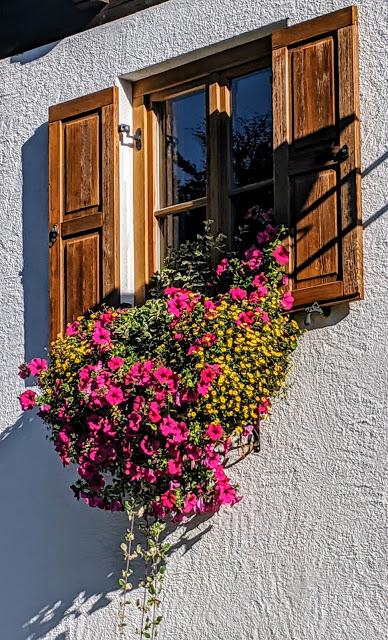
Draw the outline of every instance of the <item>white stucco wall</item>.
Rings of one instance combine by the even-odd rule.
[[[335,311],[326,327],[309,332],[302,340],[288,394],[262,432],[262,451],[235,469],[246,498],[232,510],[225,510],[195,529],[177,530],[163,599],[168,617],[161,630],[164,640],[381,640],[387,636],[385,543],[387,400],[388,146],[388,3],[384,0],[359,1],[365,279],[366,300]],[[2,640],[113,640],[117,605],[116,576],[121,567],[119,549],[124,522],[122,515],[100,513],[74,501],[69,490],[70,474],[62,469],[39,421],[21,416],[15,394],[23,388],[16,374],[19,361],[43,353],[47,338],[47,110],[49,105],[109,86],[121,75],[146,75],[150,66],[279,21],[294,23],[346,6],[349,0],[169,0],[165,4],[31,52],[0,61],[0,406],[1,423],[0,446],[0,636]],[[121,193],[132,189],[129,180]],[[128,292],[131,272],[125,275]]]

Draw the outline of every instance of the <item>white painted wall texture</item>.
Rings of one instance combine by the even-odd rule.
[[[388,637],[385,549],[387,402],[387,328],[388,92],[388,4],[383,0],[359,1],[365,270],[366,300],[335,311],[330,325],[310,332],[302,339],[286,401],[281,402],[262,434],[262,451],[235,470],[246,498],[232,510],[226,510],[196,528],[176,530],[164,598],[167,619],[162,629],[163,640],[378,640]],[[291,24],[346,6],[349,0],[171,0],[162,5],[43,48],[0,62],[1,115],[0,120],[0,372],[1,380],[0,503],[1,507],[0,548],[1,557],[0,640],[113,640],[117,602],[116,579],[120,566],[118,547],[125,520],[121,515],[100,513],[74,501],[68,488],[71,473],[62,469],[39,421],[21,416],[15,394],[22,389],[16,373],[19,361],[44,352],[47,336],[47,110],[49,105],[112,85],[121,74],[147,75],[147,67],[285,19]]]

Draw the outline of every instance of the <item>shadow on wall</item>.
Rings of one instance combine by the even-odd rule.
[[[91,509],[75,499],[68,487],[75,478],[75,473],[61,467],[52,445],[45,437],[46,430],[39,418],[25,416],[1,435],[0,443],[0,503],[2,507],[2,525],[0,529],[0,560],[2,584],[7,586],[2,591],[0,602],[1,640],[37,640],[62,623],[92,613],[110,604],[122,566],[122,557],[119,549],[127,523],[126,515]],[[171,549],[170,555],[181,549],[186,553],[211,529],[211,525],[192,535],[199,523],[208,520],[208,516],[194,518],[185,525],[177,541]],[[131,580],[136,587],[143,576],[142,567],[133,563],[134,574]],[[68,639],[64,632],[56,638]]]
[[[35,356],[43,356],[47,348],[48,340],[48,204],[48,124],[42,124],[22,147],[23,189],[22,193],[23,203],[23,262],[22,281],[24,293],[24,321],[25,359],[28,360]]]
[[[5,640],[34,640],[42,637],[67,617],[79,617],[79,606],[89,614],[110,603],[107,594],[117,588],[117,575],[121,568],[119,547],[126,524],[124,515],[107,513],[90,509],[74,500],[69,485],[73,479],[71,471],[61,468],[51,443],[45,439],[45,428],[38,418],[24,418],[5,433],[0,444],[0,499],[2,507],[2,525],[0,529],[1,579],[4,587],[0,600],[1,637]]]

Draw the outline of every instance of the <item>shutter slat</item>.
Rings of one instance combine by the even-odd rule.
[[[51,107],[49,113],[49,166],[50,184],[49,188],[50,230],[55,224],[59,235],[49,248],[50,276],[50,335],[52,340],[62,332],[67,324],[86,311],[103,303],[114,304],[118,303],[119,283],[118,183],[117,89],[112,88]]]

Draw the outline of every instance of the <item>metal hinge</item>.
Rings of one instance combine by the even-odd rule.
[[[140,151],[142,147],[142,132],[140,128],[136,129],[135,133],[134,134],[130,134],[130,125],[128,124],[119,124],[118,126],[118,130],[119,134],[127,135],[125,136],[129,138],[130,138],[135,142],[135,146],[138,151]]]

